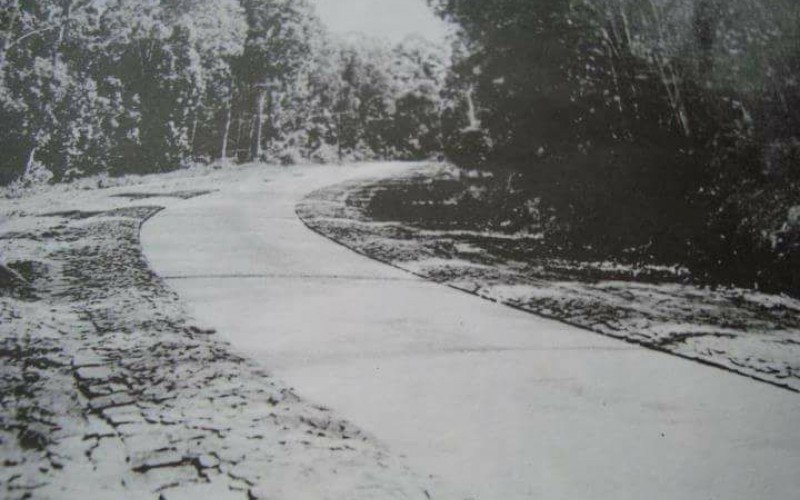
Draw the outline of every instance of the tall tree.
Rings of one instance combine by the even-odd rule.
[[[265,120],[275,104],[277,92],[284,90],[302,66],[305,60],[310,54],[311,47],[309,42],[316,23],[311,6],[304,0],[242,0],[247,15],[248,31],[244,53],[238,64],[238,71],[243,81],[252,89],[253,119],[251,150],[251,159],[259,159],[263,154]]]

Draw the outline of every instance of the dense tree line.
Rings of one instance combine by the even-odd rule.
[[[431,0],[440,15],[459,26],[459,44],[448,89],[454,104],[445,113],[443,126],[448,155],[462,166],[494,170],[505,187],[502,194],[520,207],[537,207],[526,215],[549,221],[551,232],[602,255],[642,260],[689,263],[697,275],[716,282],[737,283],[800,292],[800,35],[800,4],[791,0],[461,0]]]
[[[51,177],[53,181],[94,173],[143,173],[169,170],[199,158],[295,162],[305,160],[330,161],[346,158],[427,157],[439,149],[439,94],[444,82],[444,59],[440,50],[421,40],[410,40],[393,47],[372,40],[340,41],[325,32],[308,0],[0,0],[0,151],[0,184],[25,175]]]

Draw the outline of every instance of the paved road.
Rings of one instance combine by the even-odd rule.
[[[634,346],[507,308],[425,281],[357,255],[307,230],[294,215],[295,202],[313,189],[358,176],[382,175],[407,167],[394,164],[355,167],[252,170],[239,176],[215,194],[181,203],[152,219],[143,230],[144,249],[156,272],[168,278],[198,317],[307,397],[332,408],[404,455],[415,469],[433,475],[468,499],[726,499],[797,498],[800,482],[800,396],[726,372]]]

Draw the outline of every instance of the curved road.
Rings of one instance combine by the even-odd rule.
[[[643,349],[498,305],[423,280],[360,256],[311,232],[294,216],[295,203],[313,189],[359,176],[381,176],[406,167],[398,163],[352,167],[253,168],[237,174],[216,193],[175,205],[152,219],[143,229],[144,250],[156,272],[168,279],[200,321],[214,327],[237,347],[294,387],[300,395],[330,407],[405,456],[413,468],[432,475],[466,499],[726,499],[797,498],[800,483],[800,396],[700,364]]]

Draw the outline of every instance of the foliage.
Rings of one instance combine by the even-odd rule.
[[[0,184],[19,177],[61,179],[96,173],[141,173],[167,171],[195,159],[236,157],[241,160],[308,161],[333,161],[345,158],[422,157],[433,155],[439,146],[437,119],[444,58],[438,50],[417,41],[390,48],[372,40],[356,43],[335,39],[325,32],[309,0],[0,0],[0,142]]]
[[[601,249],[611,255],[634,252],[644,261],[686,262],[711,282],[746,284],[798,292],[798,236],[789,215],[800,196],[796,147],[800,130],[797,114],[800,6],[790,0],[498,0],[490,4],[476,0],[433,0],[439,13],[459,26],[460,43],[448,89],[455,102],[442,127],[449,141],[448,154],[460,165],[494,170],[508,193],[521,192],[520,200],[539,198],[556,211],[562,227],[578,245]]]

